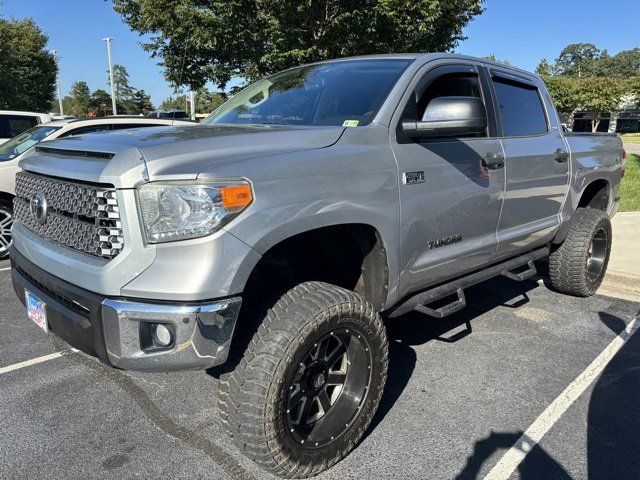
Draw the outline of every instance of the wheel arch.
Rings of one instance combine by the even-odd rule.
[[[266,248],[263,242],[261,246],[265,250],[261,258],[253,267],[247,277],[244,290],[246,295],[252,295],[257,283],[263,283],[262,277],[277,278],[280,285],[270,285],[278,290],[286,290],[303,281],[318,280],[334,284],[358,292],[380,311],[386,306],[389,287],[389,266],[388,251],[381,233],[375,226],[365,223],[336,223],[305,230],[298,231],[280,239]]]
[[[611,194],[611,186],[606,179],[596,179],[589,183],[583,189],[578,203],[577,208],[591,208],[601,210],[607,212],[609,207]]]

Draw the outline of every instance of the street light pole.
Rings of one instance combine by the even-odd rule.
[[[61,95],[60,90],[59,71],[59,67],[57,61],[57,50],[53,49],[55,50],[51,50],[51,53],[55,62],[57,67],[56,72],[56,83],[57,95],[59,103],[60,116],[63,117],[64,115],[63,104]]]
[[[113,39],[112,37],[108,37],[103,39],[107,44],[108,61],[109,67],[109,72],[111,92],[112,103],[113,115],[117,115],[116,98],[114,81],[113,70],[112,58],[111,51],[111,43]]]

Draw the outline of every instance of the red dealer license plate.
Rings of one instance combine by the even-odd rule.
[[[46,317],[46,304],[36,296],[27,290],[25,290],[25,295],[27,311],[29,318],[32,320],[41,328],[46,332],[48,332],[48,325]]]

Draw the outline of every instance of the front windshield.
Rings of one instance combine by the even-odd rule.
[[[47,126],[36,126],[16,136],[10,140],[0,145],[0,162],[11,160],[21,154],[34,145],[38,143],[55,131],[61,127]]]
[[[259,80],[223,104],[201,123],[207,124],[270,124],[332,126],[356,126],[366,124],[370,122],[395,82],[411,61],[406,59],[384,59],[382,60],[356,60],[332,62],[306,66],[293,69]]]

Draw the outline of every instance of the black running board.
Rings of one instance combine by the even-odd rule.
[[[458,311],[466,306],[466,301],[463,289],[501,275],[516,281],[524,281],[537,273],[533,261],[549,256],[550,248],[544,247],[526,254],[492,266],[433,288],[423,291],[407,299],[390,310],[388,316],[394,318],[414,310],[436,318],[442,318]],[[451,303],[437,309],[430,309],[427,305],[453,294],[457,294],[458,299]],[[512,273],[512,271],[527,264],[528,270],[518,273]]]

